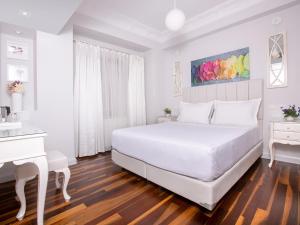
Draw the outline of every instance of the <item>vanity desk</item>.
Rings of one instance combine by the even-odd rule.
[[[38,169],[39,173],[38,180],[38,189],[37,212],[37,224],[42,225],[44,222],[44,212],[45,200],[48,178],[48,165],[44,148],[44,138],[47,134],[43,131],[38,129],[28,128],[19,128],[21,129],[0,130],[0,168],[7,162],[12,162],[16,165],[19,165],[27,163],[32,163],[36,165]]]
[[[270,124],[270,138],[269,142],[270,156],[270,161],[269,166],[271,169],[274,160],[275,154],[274,142],[275,143],[285,144],[292,145],[300,145],[300,120],[297,120],[293,122],[289,122],[284,120],[278,120],[276,121],[272,121]]]

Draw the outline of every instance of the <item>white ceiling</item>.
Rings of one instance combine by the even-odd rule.
[[[166,30],[164,23],[164,20],[167,13],[173,6],[173,0],[84,0],[77,11],[82,14],[92,17],[99,20],[104,20],[110,22],[119,21],[120,19],[129,20],[135,20],[139,22],[144,25],[162,32]],[[177,0],[177,8],[181,9],[185,13],[187,21],[188,20],[201,13],[225,1],[223,0]]]
[[[1,25],[0,30],[13,33],[15,29],[22,29],[19,27],[29,28],[28,36],[30,36],[33,30],[39,30],[58,34],[68,22],[73,24],[75,28],[75,32],[83,31],[92,36],[106,40],[111,42],[142,51],[146,49],[157,48],[168,48],[216,31],[220,29],[257,18],[300,3],[300,0],[177,0],[177,7],[184,11],[187,20],[183,28],[177,32],[168,31],[165,27],[164,22],[166,14],[173,6],[173,0],[0,0],[0,23],[11,24],[16,26],[11,26]],[[19,14],[22,10],[27,11],[31,14],[28,18]],[[28,30],[23,30],[24,36]]]
[[[89,29],[99,28],[101,33],[104,30],[113,35],[116,33],[120,36],[120,32],[112,31],[114,29],[121,31],[126,35],[133,34],[144,39],[157,43],[165,48],[166,47],[184,42],[225,27],[242,22],[248,21],[283,8],[298,4],[300,0],[177,0],[177,7],[184,11],[187,19],[183,28],[175,33],[167,30],[164,24],[165,17],[168,12],[173,6],[173,0],[83,0],[73,17],[80,26],[84,26],[84,23],[90,26]],[[153,45],[151,42],[149,46],[151,49]],[[102,25],[95,26],[97,23]]]
[[[0,22],[0,33],[3,33],[11,35],[21,37],[19,38],[24,38],[35,39],[36,35],[36,31],[35,30],[22,27],[15,25],[8,24],[6,23]]]
[[[81,0],[0,0],[0,21],[6,23],[34,29],[52,33],[59,33],[66,23],[76,10],[81,2]],[[26,11],[30,13],[29,17],[22,16],[20,11]]]

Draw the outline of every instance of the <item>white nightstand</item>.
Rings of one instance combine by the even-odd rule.
[[[270,125],[270,139],[269,143],[270,155],[270,161],[269,166],[271,169],[274,160],[274,156],[275,150],[273,144],[276,143],[286,144],[293,145],[300,145],[300,120],[298,120],[294,122],[288,122],[283,120],[280,120],[276,121],[272,121]]]
[[[160,123],[168,122],[172,121],[176,121],[177,119],[177,117],[175,116],[167,116],[169,117],[165,116],[161,116],[157,118],[157,122]]]

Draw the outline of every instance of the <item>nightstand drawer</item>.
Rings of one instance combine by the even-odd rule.
[[[295,132],[299,132],[300,134],[300,124],[294,124],[290,123],[292,124],[286,123],[274,123],[274,130],[277,131],[284,131]]]
[[[274,139],[282,140],[295,141],[300,142],[300,133],[287,132],[275,131],[274,132]]]

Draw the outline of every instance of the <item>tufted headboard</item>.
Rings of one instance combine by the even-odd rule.
[[[209,85],[194,87],[183,88],[183,101],[188,102],[205,102],[213,100],[235,101],[238,100],[246,100],[258,98],[262,98],[262,103],[261,103],[258,115],[258,124],[260,128],[260,135],[262,138],[263,122],[263,79],[255,79],[251,80],[237,82],[233,82]]]

